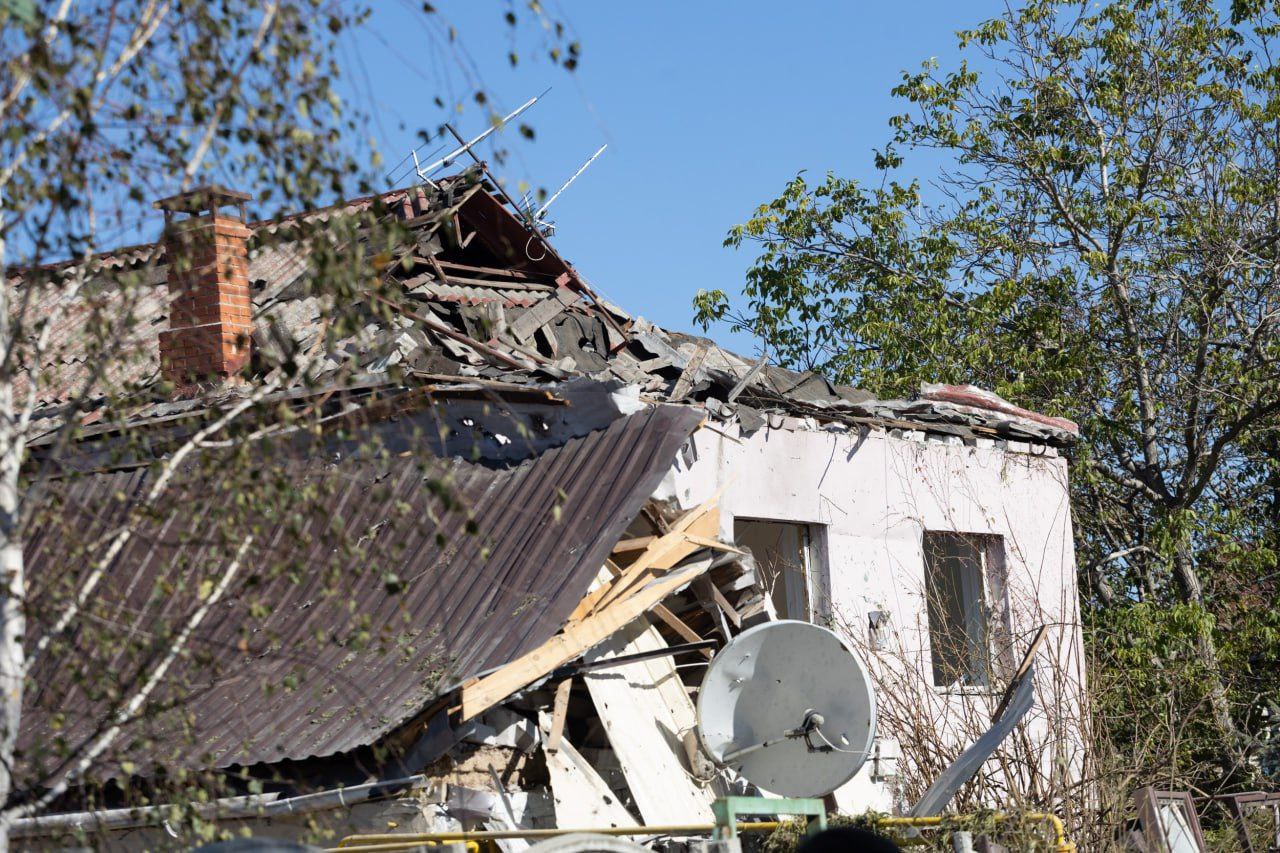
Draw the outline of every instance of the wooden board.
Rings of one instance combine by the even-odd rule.
[[[696,712],[671,657],[660,657],[586,673],[583,677],[645,825],[665,825],[714,822],[710,804],[716,795],[710,787],[703,788],[689,775],[682,736],[696,725]],[[667,647],[647,618],[641,617],[583,656],[588,662]]]
[[[617,580],[597,586],[585,596],[571,616],[569,621],[575,621],[594,611],[604,608],[658,573],[673,566],[704,546],[690,542],[688,536],[706,537],[709,530],[713,536],[719,525],[719,509],[711,502],[692,509],[673,524],[669,532],[651,541],[633,562],[617,576]]]
[[[676,570],[646,585],[628,596],[573,624],[538,648],[507,664],[486,676],[462,686],[462,722],[471,719],[581,654],[645,612],[674,592],[703,574],[709,568],[710,560],[696,565]]]
[[[563,828],[577,829],[593,827],[634,827],[638,824],[595,770],[567,740],[562,739],[555,752],[544,751],[549,775],[557,826]],[[544,736],[549,733],[551,722],[547,713],[541,712],[539,717]]]

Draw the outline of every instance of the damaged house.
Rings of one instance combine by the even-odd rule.
[[[254,565],[285,554],[289,569],[255,578],[252,599],[200,588],[201,617],[156,688],[156,713],[121,718],[110,761],[79,769],[55,745],[94,743],[118,697],[91,688],[60,662],[69,654],[124,681],[158,668],[38,614],[31,639],[57,629],[62,653],[38,658],[24,713],[19,774],[41,786],[72,773],[69,790],[13,829],[21,846],[58,846],[85,832],[120,850],[153,848],[182,836],[182,820],[283,837],[430,832],[476,829],[710,824],[712,801],[744,784],[703,754],[694,735],[698,683],[714,649],[749,626],[780,618],[819,622],[844,635],[873,673],[881,714],[873,754],[830,804],[846,812],[895,811],[984,728],[1032,634],[1049,625],[1036,675],[1037,703],[1025,726],[1027,764],[1002,763],[1006,783],[1080,768],[1083,679],[1065,457],[1076,427],[967,386],[925,386],[915,400],[885,400],[659,328],[603,300],[479,169],[431,184],[302,215],[314,225],[378,207],[408,235],[387,269],[397,297],[370,296],[366,321],[334,345],[324,304],[309,288],[311,243],[290,238],[290,220],[245,223],[241,195],[210,187],[161,203],[172,223],[160,243],[21,274],[18,284],[53,302],[65,291],[39,282],[133,271],[153,287],[129,307],[131,358],[117,370],[137,405],[84,415],[74,443],[60,440],[65,398],[51,393],[39,401],[49,434],[32,446],[33,463],[54,471],[44,506],[77,531],[34,523],[25,554],[38,591],[83,583],[97,548],[126,515],[145,505],[134,535],[108,555],[87,606],[101,623],[162,624],[169,614],[174,566]],[[162,498],[151,503],[156,461],[261,388],[261,355],[284,359],[308,352],[305,382],[284,382],[254,405],[315,404],[317,428],[284,434],[254,461],[281,492],[311,495],[287,512],[231,483],[231,465],[178,466]],[[70,389],[93,365],[78,348],[84,325],[112,311],[110,290],[96,289],[93,312],[67,308],[45,367]],[[219,777],[227,796],[176,809],[150,780]],[[180,536],[237,507],[246,517],[233,537]],[[201,228],[213,236],[213,263],[183,261]],[[233,451],[207,443],[205,457]]]

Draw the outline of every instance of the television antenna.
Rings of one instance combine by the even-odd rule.
[[[784,797],[819,797],[830,793],[853,778],[872,750],[876,727],[876,705],[868,671],[846,644],[832,631],[806,622],[784,620],[762,624],[741,633],[726,645],[709,665],[697,699],[698,736],[704,750],[720,765],[732,767],[759,788]]]
[[[418,153],[426,147],[426,143],[412,149],[397,165],[396,170],[407,160],[412,158],[414,171],[419,181],[435,189],[436,185],[430,178],[431,173],[440,168],[452,164],[456,159],[469,151],[496,131],[503,128],[510,122],[534,105],[550,91],[550,87],[541,93],[529,99],[478,135],[424,166],[419,161]],[[432,151],[432,155],[443,149],[442,145]],[[387,176],[390,183],[392,175],[398,173],[394,171]]]
[[[533,220],[540,225],[544,225],[543,217],[547,210],[574,181],[583,174],[590,165],[607,149],[608,145],[604,144],[593,154],[583,164],[568,180],[533,213]]]

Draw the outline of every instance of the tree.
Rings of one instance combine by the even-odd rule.
[[[289,353],[258,371],[266,378],[195,424],[157,456],[123,443],[110,452],[148,461],[145,499],[78,552],[79,563],[55,579],[28,579],[23,557],[29,534],[75,536],[74,529],[54,532],[66,474],[49,448],[72,448],[86,423],[126,423],[131,409],[173,389],[124,379],[139,333],[136,309],[154,290],[145,267],[122,273],[96,256],[137,232],[151,200],[213,180],[252,191],[265,214],[314,208],[332,199],[373,191],[378,158],[358,137],[368,115],[338,97],[340,40],[368,21],[369,7],[327,0],[227,0],[112,0],[0,5],[0,374],[0,846],[13,819],[39,811],[116,754],[122,726],[142,715],[177,706],[181,697],[157,692],[175,658],[194,654],[187,641],[221,598],[250,592],[254,581],[242,567],[255,538],[252,511],[285,513],[309,497],[280,488],[257,491],[260,504],[212,519],[222,558],[155,592],[174,600],[163,624],[117,624],[94,610],[95,593],[114,557],[147,527],[147,511],[173,498],[172,490],[204,470],[258,475],[240,454],[264,437],[298,431],[322,414],[320,407],[281,406],[271,395],[287,385],[305,382],[315,354]],[[125,656],[139,665],[124,682],[108,672],[72,668],[69,675],[103,703],[102,725],[75,742],[44,744],[50,774],[15,784],[15,750],[32,667],[42,657],[68,651],[71,634],[123,645]],[[350,296],[375,290],[401,235],[376,204],[369,211],[316,226],[296,220],[288,237],[307,244],[311,287],[329,308],[328,341],[339,340],[366,320],[370,301]],[[579,53],[559,25],[532,2],[524,12],[508,5],[498,10],[512,27],[542,30],[551,61],[572,69]],[[83,367],[67,374],[49,366],[70,323]],[[426,3],[422,14],[454,44],[455,34]],[[29,619],[38,608],[49,634],[28,637]],[[30,447],[41,436],[46,449],[33,458]],[[481,87],[472,96],[481,106],[489,100]],[[269,570],[288,571],[287,558]]]
[[[890,142],[874,156],[884,181],[874,187],[831,174],[813,183],[803,173],[727,237],[726,245],[758,248],[737,308],[723,292],[701,292],[695,303],[702,323],[726,320],[759,335],[783,363],[818,370],[885,395],[909,394],[921,380],[980,383],[1027,405],[1078,419],[1084,439],[1075,457],[1075,511],[1093,647],[1114,661],[1135,618],[1168,640],[1168,658],[1144,664],[1173,678],[1187,655],[1205,690],[1178,707],[1208,733],[1176,751],[1175,771],[1206,787],[1250,775],[1257,682],[1246,678],[1238,639],[1261,640],[1274,660],[1274,619],[1239,607],[1237,579],[1275,591],[1275,438],[1280,419],[1280,252],[1280,70],[1272,60],[1280,25],[1275,4],[1238,1],[1228,13],[1209,0],[1126,0],[1098,5],[1037,0],[958,35],[972,60],[945,74],[931,61],[893,90],[909,107],[891,120]],[[925,150],[946,163],[925,183],[900,179],[909,154]],[[1218,765],[1216,774],[1186,764],[1208,756]]]

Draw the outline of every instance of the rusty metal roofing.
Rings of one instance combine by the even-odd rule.
[[[692,408],[659,405],[625,417],[511,468],[495,468],[413,452],[372,461],[308,452],[272,468],[319,496],[301,505],[305,547],[290,543],[291,513],[256,519],[257,537],[245,565],[270,565],[274,549],[295,548],[300,572],[267,573],[217,607],[165,682],[174,689],[158,691],[181,708],[132,725],[120,742],[128,745],[104,773],[111,776],[127,759],[143,774],[161,767],[228,767],[343,753],[375,742],[421,712],[444,686],[514,659],[552,637],[588,588],[607,555],[657,486],[701,416]],[[120,553],[81,628],[37,661],[24,712],[21,741],[28,780],[59,773],[51,748],[87,737],[105,717],[102,703],[84,692],[105,686],[77,681],[83,671],[110,672],[122,687],[156,658],[140,656],[124,632],[175,630],[188,616],[172,610],[193,598],[166,593],[204,565],[206,573],[226,563],[226,552],[200,537],[209,517],[236,501],[235,488],[188,478]],[[57,616],[59,598],[46,592],[67,572],[84,573],[86,543],[94,543],[150,485],[147,468],[94,474],[70,482],[56,503],[64,524],[36,530],[27,547],[35,637]],[[360,564],[333,566],[332,545],[322,533],[333,524],[360,534]],[[424,473],[444,478],[463,509],[447,512],[423,485]],[[58,661],[73,655],[81,664],[65,669]],[[176,531],[196,531],[195,540],[179,541]],[[389,569],[403,589],[388,591]],[[407,429],[399,420],[375,428]]]

